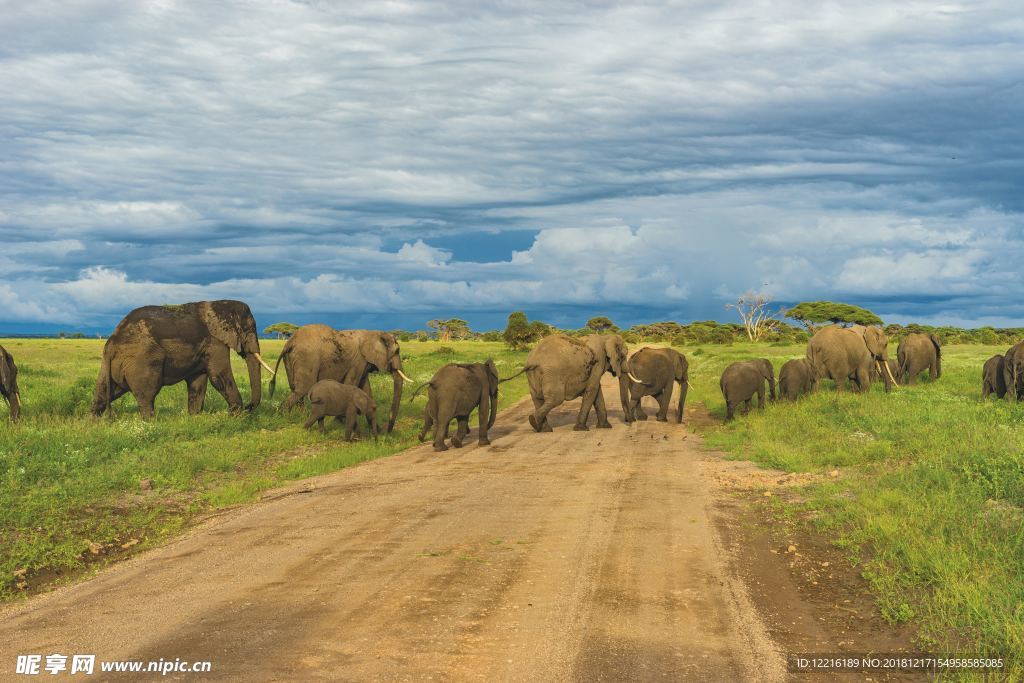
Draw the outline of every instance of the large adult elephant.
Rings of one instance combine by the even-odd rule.
[[[410,381],[403,371],[398,340],[392,333],[367,330],[336,330],[322,323],[301,326],[286,343],[275,366],[275,372],[283,360],[291,392],[282,406],[288,409],[301,402],[316,382],[325,379],[332,379],[342,383],[357,386],[369,393],[369,372],[389,372],[395,380],[387,431],[392,432],[397,417],[404,381]],[[269,387],[272,399],[276,382],[276,374]]]
[[[628,348],[622,337],[616,334],[596,334],[585,336],[581,338],[594,354],[597,360],[597,365],[602,376],[606,371],[618,380],[619,395],[625,422],[629,423],[633,421],[633,416],[629,403],[629,380],[627,368]],[[601,387],[598,382],[598,391],[594,400],[594,407],[597,413],[598,425],[604,428],[610,427],[607,417],[607,411]]]
[[[251,400],[245,409],[252,410],[259,405],[261,398],[261,366],[271,371],[261,357],[255,320],[248,305],[240,301],[219,300],[173,305],[144,306],[133,310],[121,321],[105,344],[92,407],[92,414],[98,417],[110,408],[112,402],[129,391],[135,396],[142,418],[151,418],[154,413],[154,400],[161,387],[185,381],[188,385],[188,410],[191,415],[202,410],[208,380],[225,399],[231,411],[238,412],[243,408],[242,400],[231,369],[230,352],[234,351],[246,361],[251,387]]]
[[[1015,402],[1024,398],[1024,342],[1018,342],[1008,350],[1004,357],[1004,378],[1007,399]]]
[[[883,378],[887,392],[897,383],[890,370],[887,357],[888,337],[879,327],[857,326],[846,328],[831,326],[818,330],[808,343],[806,358],[816,367],[819,378],[828,378],[834,380],[837,391],[844,391],[846,379],[853,380],[856,391],[861,392],[870,388],[870,368],[876,361],[884,371]]]
[[[0,345],[0,395],[8,402],[10,410],[10,419],[13,423],[19,420],[21,404],[20,393],[17,381],[17,374],[18,370],[14,360],[10,353]]]
[[[934,380],[941,377],[941,341],[935,334],[913,333],[906,336],[900,343],[897,350],[897,355],[902,383],[913,385],[917,383],[918,375],[928,369],[930,378]]]
[[[629,360],[627,377],[629,378],[630,398],[627,415],[638,420],[647,420],[641,405],[642,396],[653,396],[659,405],[656,420],[666,422],[674,386],[678,382],[680,392],[675,417],[675,422],[682,422],[688,387],[688,362],[683,354],[671,348],[645,347],[636,352]]]
[[[586,424],[591,408],[598,405],[598,428],[610,428],[601,391],[601,378],[607,370],[620,377],[620,397],[623,391],[621,378],[625,371],[625,344],[618,335],[591,335],[583,340],[557,334],[543,338],[529,354],[524,367],[535,410],[528,418],[535,431],[552,431],[547,417],[551,410],[566,401],[583,397],[574,431],[588,431]]]

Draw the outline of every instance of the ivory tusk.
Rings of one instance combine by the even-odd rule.
[[[400,369],[396,369],[396,373],[403,378],[403,380],[407,381],[408,382],[412,382],[413,380],[406,375]]]
[[[630,372],[627,372],[628,377],[633,381],[639,384],[644,384],[644,382],[635,376]]]
[[[21,403],[20,392],[14,392],[14,397],[19,408],[23,404]]]
[[[269,372],[273,375],[276,375],[275,371],[264,361],[259,353],[255,353],[254,356],[263,367]]]
[[[898,387],[900,386],[893,376],[889,367],[888,362],[884,363],[884,364],[886,371],[890,378],[893,384]]]

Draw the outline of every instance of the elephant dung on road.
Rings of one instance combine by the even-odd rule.
[[[888,364],[888,338],[880,328],[856,325],[851,327],[828,326],[818,331],[809,341],[806,356],[814,364],[819,378],[834,379],[837,391],[844,391],[846,379],[852,380],[858,393],[870,388],[871,367],[877,360],[880,364],[887,393],[896,382]]]
[[[373,396],[356,387],[342,384],[334,380],[321,380],[312,387],[308,394],[311,405],[311,416],[303,426],[308,429],[318,422],[321,432],[325,432],[325,417],[332,416],[345,424],[345,441],[352,441],[353,431],[357,429],[357,415],[364,415],[369,432],[373,437],[377,437],[379,433],[377,418],[377,406]]]
[[[934,380],[941,377],[941,341],[935,334],[913,333],[906,336],[899,344],[897,352],[901,381],[905,384],[913,385],[917,383],[918,375],[923,371],[928,370],[930,378]]]
[[[778,384],[779,396],[788,400],[794,401],[801,395],[806,395],[817,390],[818,378],[814,365],[805,358],[788,360],[782,367],[779,374]]]
[[[244,406],[231,369],[230,350],[238,354],[246,361],[250,381],[251,399],[247,409],[255,409],[261,401],[261,366],[271,371],[260,355],[256,324],[248,305],[240,301],[220,300],[173,305],[144,306],[131,311],[117,326],[105,345],[91,410],[94,416],[101,416],[117,398],[130,391],[135,396],[142,418],[153,417],[155,397],[163,386],[188,382],[188,412],[194,415],[202,410],[208,380],[225,399],[232,412],[239,412]]]
[[[1001,354],[996,354],[988,359],[984,364],[982,372],[982,394],[983,398],[987,398],[994,393],[997,398],[1001,399],[1005,397],[1007,389],[1004,373],[1005,357]]]
[[[472,411],[479,408],[478,445],[489,445],[488,431],[496,419],[498,391],[498,371],[492,359],[484,363],[462,364],[449,364],[439,369],[428,383],[428,398],[425,410],[423,427],[419,435],[419,440],[424,441],[429,430],[434,429],[433,447],[435,451],[444,451],[448,448],[445,444],[452,419],[457,420],[458,426],[456,434],[452,438],[452,445],[457,448],[461,447],[469,429],[469,418]]]
[[[10,406],[10,420],[15,423],[20,417],[21,401],[17,378],[18,370],[12,355],[0,345],[0,393]]]
[[[644,347],[629,357],[626,375],[629,379],[629,415],[638,420],[646,420],[647,416],[641,405],[642,396],[653,396],[658,402],[657,421],[666,422],[672,394],[675,384],[679,383],[680,391],[675,417],[677,423],[682,423],[688,387],[688,362],[683,354],[671,348]]]
[[[289,409],[301,401],[318,380],[329,379],[359,387],[370,395],[369,373],[374,371],[392,373],[394,386],[387,428],[389,434],[393,429],[398,413],[404,381],[411,381],[403,372],[399,343],[394,335],[386,332],[366,330],[336,330],[323,324],[312,324],[299,327],[285,345],[274,369],[283,361],[291,392],[283,404],[283,409]],[[272,399],[277,378],[270,383],[269,390]]]
[[[720,388],[725,399],[727,409],[726,420],[733,420],[735,408],[741,404],[745,405],[742,413],[746,414],[751,409],[753,396],[758,395],[758,409],[764,409],[766,404],[765,395],[765,382],[769,385],[770,397],[773,401],[776,396],[776,388],[773,365],[769,359],[753,359],[751,360],[734,362],[725,369],[720,379]]]

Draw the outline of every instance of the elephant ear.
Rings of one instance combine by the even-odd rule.
[[[0,385],[6,391],[13,390],[16,376],[16,368],[12,357],[4,351],[0,351]]]
[[[941,348],[942,344],[941,340],[937,335],[933,334],[929,334],[929,338],[937,350]]]
[[[675,355],[675,372],[677,381],[684,382],[687,378],[687,362],[684,356],[677,352]]]
[[[377,371],[386,372],[388,369],[388,334],[380,332],[367,332],[361,339],[359,345],[360,352],[366,361],[376,367]]]
[[[206,326],[212,337],[223,343],[238,354],[242,353],[242,331],[238,323],[239,312],[231,310],[226,304],[228,302],[200,302],[198,311],[199,317]],[[213,304],[223,304],[218,306]]]

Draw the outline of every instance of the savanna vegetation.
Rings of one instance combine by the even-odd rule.
[[[731,423],[704,427],[707,445],[775,469],[823,474],[800,494],[798,503],[774,498],[779,512],[833,539],[876,590],[880,612],[890,621],[916,623],[921,647],[934,651],[1010,656],[1013,676],[1024,677],[1024,407],[979,397],[982,362],[1019,338],[1016,330],[938,328],[945,341],[942,379],[884,393],[878,386],[865,395],[835,393],[827,381],[820,392],[793,403],[778,402]],[[24,409],[22,423],[0,429],[0,597],[7,600],[61,575],[67,575],[160,541],[196,517],[222,507],[250,500],[269,487],[399,451],[415,443],[425,396],[404,403],[393,435],[346,445],[336,425],[326,436],[303,430],[301,412],[283,416],[276,410],[281,394],[250,416],[230,417],[220,396],[210,391],[204,415],[186,416],[184,386],[165,388],[158,397],[156,421],[140,421],[130,394],[117,402],[113,419],[92,420],[88,411],[103,342],[99,340],[13,340],[0,341],[18,360]],[[743,327],[710,323],[659,323],[622,331],[632,343],[659,342],[677,346],[689,359],[690,403],[703,402],[712,415],[725,416],[717,378],[732,361],[767,356],[778,370],[787,359],[804,355],[806,330],[774,331],[764,342],[746,343]],[[509,320],[519,337],[491,341],[403,342],[405,370],[419,384],[446,362],[495,359],[502,377],[519,370],[538,327],[524,316]],[[502,385],[501,408],[527,394],[524,376]],[[372,385],[384,411],[391,378],[372,376]],[[284,342],[263,341],[264,355],[272,365]],[[611,330],[614,322],[594,318],[589,332]],[[233,358],[243,395],[248,392],[240,359]],[[933,328],[888,326],[892,334]],[[989,345],[963,344],[981,336]]]

